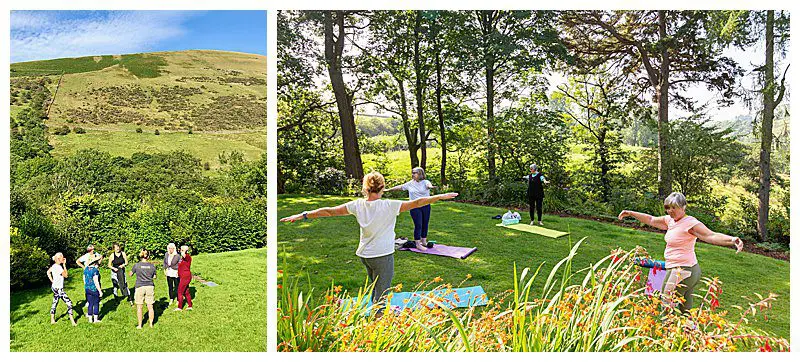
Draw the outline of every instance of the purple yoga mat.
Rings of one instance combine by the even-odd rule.
[[[462,259],[466,258],[477,250],[477,248],[456,247],[439,244],[435,244],[433,247],[423,251],[415,248],[403,248],[399,249],[424,254],[436,255]]]

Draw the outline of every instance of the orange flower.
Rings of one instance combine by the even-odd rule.
[[[443,279],[440,277],[438,276],[434,278],[433,281],[435,283],[441,282]]]

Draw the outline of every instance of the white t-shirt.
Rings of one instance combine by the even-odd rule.
[[[86,265],[89,260],[90,255],[93,254],[94,254],[94,258],[98,258],[102,256],[100,254],[96,252],[90,253],[87,252],[78,259],[78,261],[82,263],[84,265]]]
[[[349,202],[345,205],[349,213],[355,216],[360,226],[360,240],[356,255],[363,258],[373,258],[388,255],[394,252],[394,246],[396,217],[399,215],[401,206],[404,201],[396,200],[388,200],[380,199],[373,201],[368,201],[362,198]]]
[[[59,264],[55,264],[50,268],[50,272],[53,280],[51,286],[52,288],[59,289],[63,288],[64,278],[62,274],[64,268]]]
[[[422,197],[430,197],[430,190],[429,188],[433,186],[430,181],[426,180],[419,181],[411,180],[401,186],[402,190],[409,191],[409,200],[414,200],[418,199]]]

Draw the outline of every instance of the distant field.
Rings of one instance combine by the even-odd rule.
[[[72,154],[81,149],[93,148],[107,152],[113,155],[127,157],[136,152],[165,152],[177,150],[183,150],[201,159],[201,163],[208,162],[213,170],[219,167],[218,155],[225,152],[237,151],[243,153],[246,160],[257,160],[266,150],[266,134],[262,132],[252,131],[245,133],[211,133],[195,132],[189,135],[186,131],[178,132],[171,132],[160,130],[160,135],[155,135],[153,128],[144,128],[142,133],[135,133],[135,126],[127,126],[114,129],[88,129],[86,134],[75,134],[74,132],[64,136],[50,135],[50,142],[54,149],[50,152],[58,158]]]

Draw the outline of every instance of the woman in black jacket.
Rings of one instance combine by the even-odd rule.
[[[527,194],[529,205],[531,222],[530,225],[534,225],[534,208],[538,216],[538,224],[543,226],[542,219],[542,205],[544,196],[543,189],[543,185],[549,183],[541,172],[538,171],[538,166],[535,164],[530,164],[530,174],[522,178],[528,183]]]

